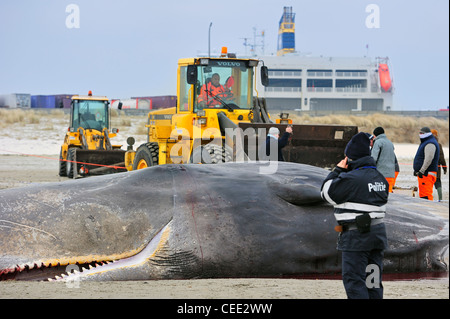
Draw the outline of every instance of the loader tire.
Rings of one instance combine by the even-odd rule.
[[[159,151],[159,147],[157,143],[151,142],[142,145],[138,147],[133,164],[133,170],[143,169],[148,167],[158,165]]]
[[[193,152],[191,156],[190,163],[214,164],[218,164],[232,161],[232,150],[227,146],[222,147],[218,145],[214,144],[208,144],[197,147]]]
[[[76,165],[77,164],[70,161],[74,161],[75,157],[76,148],[69,148],[67,157],[66,168],[66,176],[69,178],[73,178],[74,176],[74,170],[76,170]]]
[[[59,171],[59,176],[67,176],[66,167],[66,161],[63,159],[62,154],[62,148],[60,152]]]

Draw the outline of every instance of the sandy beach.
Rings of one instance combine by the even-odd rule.
[[[63,283],[39,282],[18,282],[10,281],[0,282],[0,298],[79,298],[84,299],[101,298],[202,299],[345,299],[346,295],[341,280],[267,279],[202,279],[200,280],[168,280],[113,282],[101,282],[95,283],[81,282],[78,287],[70,287]],[[58,166],[59,148],[63,138],[64,130],[55,129],[52,134],[46,134],[47,138],[37,140],[29,133],[22,133],[19,137],[1,133],[0,142],[0,189],[15,187],[23,187],[35,183],[43,183],[68,180],[58,175]],[[398,281],[384,281],[385,299],[449,299],[449,282],[447,278]],[[400,163],[401,172],[397,180],[397,186],[406,189],[416,186],[417,181],[412,172],[412,162],[417,146],[413,144],[396,144],[396,153]],[[444,195],[443,205],[449,206],[449,177],[447,173],[442,180]],[[447,146],[445,152],[448,163],[449,150]],[[411,190],[397,190],[408,194]]]

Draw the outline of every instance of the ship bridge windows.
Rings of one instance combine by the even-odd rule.
[[[341,79],[341,80],[337,79],[336,82],[336,92],[366,92],[367,90],[367,80],[359,80],[353,79],[345,80]]]
[[[283,23],[282,26],[282,28],[288,29],[292,29],[294,28],[294,24],[292,23]]]
[[[301,79],[293,79],[285,78],[281,79],[277,78],[270,78],[269,85],[270,86],[265,87],[265,91],[268,92],[300,92],[302,83]]]
[[[269,87],[301,87],[301,79],[283,79],[271,78],[269,83]]]
[[[333,71],[330,69],[308,69],[307,71],[307,75],[310,77],[317,77],[332,76]]]
[[[308,79],[307,82],[307,88],[308,92],[332,92],[333,83],[333,79]]]
[[[272,77],[301,77],[302,73],[302,70],[290,69],[269,69],[269,76],[271,79],[272,81]]]
[[[345,70],[336,70],[336,76],[339,77],[367,77],[368,73],[368,71],[366,70],[347,70],[343,69]]]

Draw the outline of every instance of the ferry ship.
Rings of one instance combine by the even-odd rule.
[[[260,56],[269,70],[269,86],[263,87],[260,83],[255,87],[259,92],[263,92],[269,109],[307,111],[385,111],[392,110],[394,87],[388,57],[372,59],[368,57],[318,57],[297,53],[295,49],[295,15],[292,11],[292,7],[284,7],[284,11],[279,23],[278,51],[276,56]]]

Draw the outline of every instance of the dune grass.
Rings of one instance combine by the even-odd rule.
[[[427,125],[431,129],[435,129],[438,131],[439,141],[443,146],[449,146],[449,124],[448,120],[444,120],[431,117],[414,117],[391,115],[387,115],[379,113],[375,113],[367,116],[357,116],[335,115],[332,114],[327,116],[313,117],[306,115],[302,116],[290,115],[294,124],[324,124],[353,125],[358,126],[358,130],[365,132],[372,133],[375,128],[379,126],[383,127],[388,138],[395,143],[410,143],[419,144],[419,129]]]
[[[438,131],[439,135],[439,141],[445,146],[449,145],[449,121],[432,117],[414,117],[391,115],[387,115],[379,113],[375,113],[367,116],[343,115],[337,115],[331,114],[327,116],[322,116],[314,117],[307,115],[300,116],[290,115],[294,124],[322,124],[353,125],[358,127],[359,131],[372,133],[374,129],[379,126],[383,127],[388,138],[395,143],[410,143],[419,144],[419,139],[418,135],[421,127],[427,126]],[[57,120],[63,123],[68,123],[70,117],[63,110],[57,109],[51,111],[15,109],[0,109],[0,130],[13,126],[29,124],[44,124]],[[112,126],[118,128],[123,131],[133,128],[135,134],[147,134],[147,115],[126,115],[122,112],[118,112],[113,109],[111,118]]]

